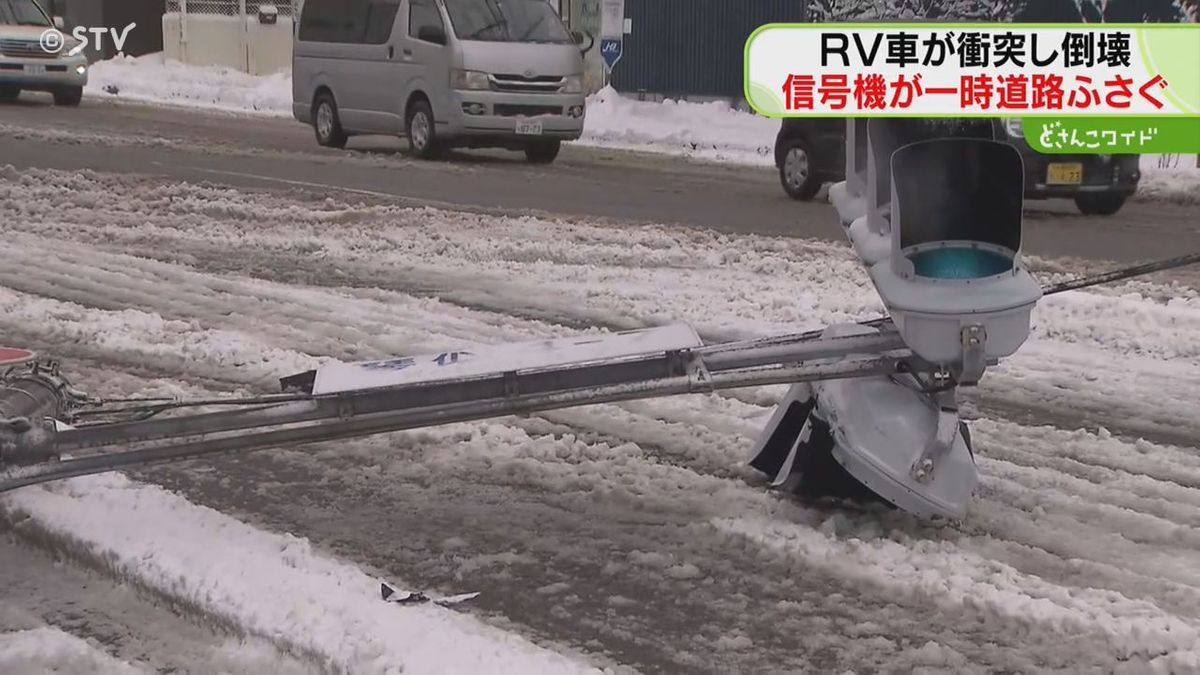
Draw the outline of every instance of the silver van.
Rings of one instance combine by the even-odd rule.
[[[81,102],[83,89],[87,82],[88,62],[84,53],[71,54],[79,42],[61,32],[63,21],[58,17],[51,18],[35,0],[0,0],[0,101],[17,99],[23,89],[51,92],[57,105],[75,106]]]
[[[530,162],[549,163],[557,156],[562,140],[575,140],[582,134],[585,106],[580,35],[568,33],[555,10],[544,0],[305,0],[293,50],[293,110],[296,120],[313,125],[318,144],[343,148],[349,136],[361,134],[406,134],[413,154],[426,159],[449,147],[502,147],[524,151]]]

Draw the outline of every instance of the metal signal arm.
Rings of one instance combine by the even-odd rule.
[[[875,335],[817,339],[811,334],[721,344],[557,366],[322,395],[300,393],[202,402],[202,406],[237,406],[221,411],[109,422],[71,428],[61,422],[94,417],[100,410],[80,398],[57,373],[39,365],[0,381],[0,414],[6,418],[0,426],[0,491],[53,480],[224,452],[253,450],[350,438],[415,428],[578,406],[754,386],[889,374],[920,366],[894,331],[885,330]],[[118,408],[124,414],[178,407],[149,405]],[[283,379],[284,385],[313,379],[309,373]],[[30,402],[27,389],[40,393],[36,402]]]

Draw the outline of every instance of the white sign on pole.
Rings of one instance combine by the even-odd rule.
[[[624,0],[601,0],[601,38],[621,39],[625,31],[624,8]]]

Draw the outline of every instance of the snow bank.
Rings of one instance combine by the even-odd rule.
[[[665,99],[662,103],[638,101],[624,97],[609,86],[589,97],[584,134],[580,142],[590,145],[683,155],[718,161],[771,165],[774,141],[780,125],[779,121],[740,111],[722,102],[695,103]]]
[[[106,673],[114,675],[134,675],[143,672],[130,664],[116,659],[86,641],[52,627],[41,627],[33,629],[0,633],[0,673],[58,673],[66,675],[91,675],[95,673]]]
[[[590,669],[559,654],[540,649],[523,638],[485,625],[469,616],[435,606],[400,606],[380,601],[379,581],[356,568],[319,555],[305,539],[264,532],[209,508],[197,506],[161,488],[139,484],[117,474],[106,474],[13,493],[0,502],[13,515],[25,514],[54,538],[71,543],[87,556],[112,568],[118,577],[130,578],[178,599],[219,620],[231,622],[278,645],[318,655],[337,670],[362,673],[417,672],[421,673],[506,672],[523,674],[585,672]],[[9,652],[0,641],[0,654]]]
[[[1160,200],[1183,204],[1200,204],[1200,167],[1197,163],[1197,155],[1184,154],[1168,156],[1164,162],[1160,155],[1144,155],[1141,159],[1142,176],[1136,198],[1140,200]]]
[[[589,97],[584,134],[578,144],[668,154],[722,162],[768,166],[773,164],[772,149],[780,121],[740,111],[723,102],[695,103],[671,100],[656,102],[636,101],[607,87]],[[292,90],[289,72],[266,76],[252,76],[229,68],[192,66],[166,60],[161,53],[138,57],[119,57],[93,65],[86,93],[99,97],[286,117],[291,115]],[[1158,156],[1149,154],[1141,160],[1144,175],[1138,198],[1200,204],[1200,168],[1196,168],[1194,156],[1185,155],[1175,168],[1160,168]]]
[[[199,108],[290,117],[292,94],[290,73],[285,72],[267,76],[252,76],[231,68],[192,66],[165,59],[162,52],[138,57],[121,56],[92,65],[85,93],[92,96],[150,103],[163,103]]]

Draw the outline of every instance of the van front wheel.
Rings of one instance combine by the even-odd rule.
[[[325,147],[344,148],[348,139],[340,123],[336,104],[332,95],[327,92],[323,92],[315,98],[312,115],[315,134],[318,144]]]
[[[75,87],[66,87],[53,92],[53,98],[56,105],[61,106],[76,106],[80,105],[83,94],[83,86],[77,86]]]
[[[408,115],[407,124],[407,135],[411,153],[419,159],[430,159],[437,156],[439,148],[432,109],[426,100],[418,100],[411,105]]]
[[[559,153],[561,145],[561,141],[557,139],[550,140],[538,141],[531,143],[525,147],[525,153],[528,161],[537,164],[548,164],[554,161]]]

